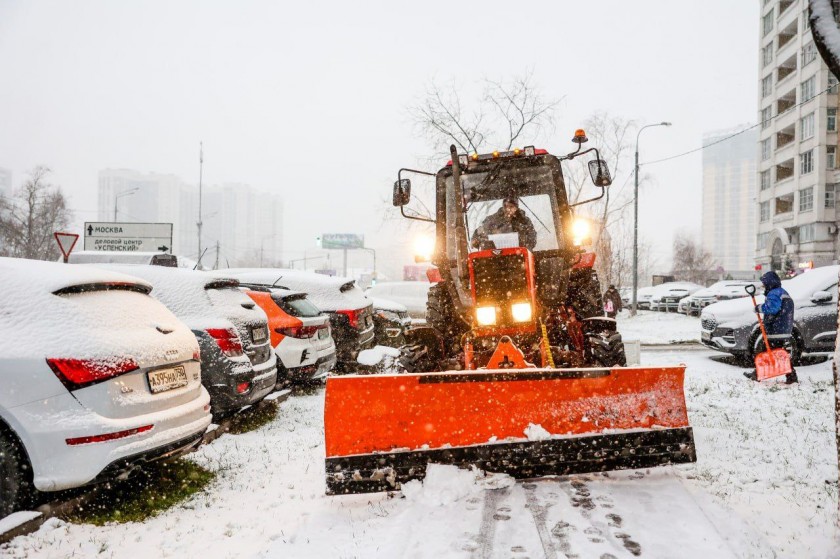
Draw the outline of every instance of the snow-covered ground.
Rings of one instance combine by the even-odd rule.
[[[639,340],[643,345],[694,342],[700,342],[700,320],[696,317],[691,317],[673,312],[666,313],[664,312],[640,310],[635,317],[630,317],[629,312],[625,311],[620,312],[617,318],[619,330],[625,340]]]
[[[18,538],[0,551],[10,557],[201,557],[205,559],[228,557],[289,558],[410,557],[600,558],[637,557],[828,557],[838,547],[833,539],[837,494],[829,362],[800,368],[800,386],[749,383],[741,375],[742,369],[723,363],[714,351],[642,351],[643,364],[687,363],[687,400],[697,445],[698,463],[691,465],[514,483],[503,475],[486,478],[445,468],[434,469],[425,484],[413,483],[401,493],[329,497],[324,495],[323,392],[284,401],[276,420],[252,433],[224,436],[191,457],[219,474],[208,491],[144,523],[96,527],[51,520],[34,535]]]

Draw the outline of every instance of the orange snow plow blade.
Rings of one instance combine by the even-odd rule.
[[[689,425],[683,391],[684,366],[672,367],[623,367],[611,369],[509,369],[441,372],[414,374],[328,377],[325,400],[325,431],[327,492],[333,494],[396,490],[407,480],[423,478],[427,464],[440,463],[504,473],[520,478],[638,468],[696,461],[693,433]]]

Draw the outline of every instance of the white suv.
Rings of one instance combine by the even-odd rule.
[[[0,517],[23,505],[32,488],[47,492],[77,487],[125,474],[141,463],[178,456],[197,447],[211,419],[208,392],[201,386],[199,345],[190,330],[160,303],[148,295],[152,287],[141,279],[89,267],[0,257],[0,378]]]

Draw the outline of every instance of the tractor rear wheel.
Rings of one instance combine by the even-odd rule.
[[[429,288],[426,310],[426,317],[427,325],[439,333],[443,341],[443,351],[446,356],[452,356],[460,350],[460,338],[467,329],[458,315],[445,284],[437,283]]]
[[[623,341],[620,333],[616,331],[611,332],[606,330],[598,332],[591,332],[587,334],[588,356],[596,366],[606,367],[627,366],[627,361]]]

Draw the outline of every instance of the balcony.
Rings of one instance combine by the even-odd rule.
[[[793,217],[793,209],[794,195],[792,193],[786,195],[780,196],[775,199],[774,223],[775,222],[783,220]]]
[[[791,158],[775,166],[775,181],[777,184],[788,179],[792,178],[795,172],[795,167],[794,160],[795,159]]]
[[[795,2],[795,0],[781,0],[779,3],[778,14],[777,19],[781,19],[786,12]]]
[[[795,138],[795,126],[796,125],[792,124],[780,130],[776,134],[776,150],[781,149],[794,142]],[[778,176],[778,171],[777,174],[777,182],[779,181]]]
[[[777,84],[781,82],[786,78],[797,71],[797,57],[795,53],[777,67],[776,72],[776,82]]]
[[[776,114],[781,115],[792,107],[796,104],[796,89],[794,88],[782,96],[777,99]]]
[[[788,26],[781,30],[777,36],[777,52],[787,45],[796,37],[797,33],[797,24],[798,20],[794,19]]]

